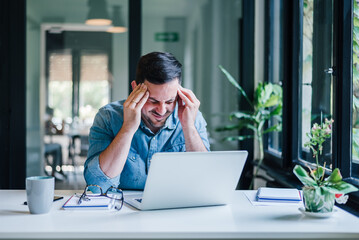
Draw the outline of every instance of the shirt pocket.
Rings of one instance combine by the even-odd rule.
[[[166,152],[182,152],[186,151],[185,146],[185,142],[184,138],[179,138],[177,139],[171,143],[170,143],[165,147],[163,151]]]

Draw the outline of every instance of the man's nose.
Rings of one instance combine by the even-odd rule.
[[[164,103],[160,103],[158,107],[157,108],[157,113],[161,115],[164,115],[166,112],[166,104]]]

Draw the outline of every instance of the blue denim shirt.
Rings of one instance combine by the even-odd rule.
[[[146,181],[148,170],[150,166],[150,161],[154,153],[159,152],[182,152],[186,151],[185,146],[185,140],[181,124],[179,120],[177,106],[174,111],[167,119],[164,126],[155,134],[141,121],[140,125],[133,137],[131,145],[124,168],[120,175],[110,178],[103,173],[99,165],[99,154],[106,149],[113,140],[121,128],[123,123],[123,100],[108,104],[100,109],[95,118],[93,125],[90,130],[89,139],[89,149],[87,159],[85,163],[84,176],[87,184],[96,184],[101,186],[105,192],[111,186],[115,186],[124,189],[138,189],[143,190]],[[198,112],[195,123],[198,132],[205,146],[209,151],[209,143],[206,128],[206,123],[201,113]]]

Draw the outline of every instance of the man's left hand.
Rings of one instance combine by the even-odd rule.
[[[200,101],[199,101],[191,90],[181,87],[180,85],[177,91],[178,93],[178,116],[183,128],[189,128],[194,127],[195,120],[197,115],[200,104]]]

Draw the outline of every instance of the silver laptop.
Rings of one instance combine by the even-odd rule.
[[[213,152],[197,152],[157,153],[153,155],[144,191],[140,194],[125,196],[125,202],[130,205],[138,209],[143,210],[175,208],[220,205],[228,204],[231,199],[241,175],[248,154],[247,151],[215,151]]]

